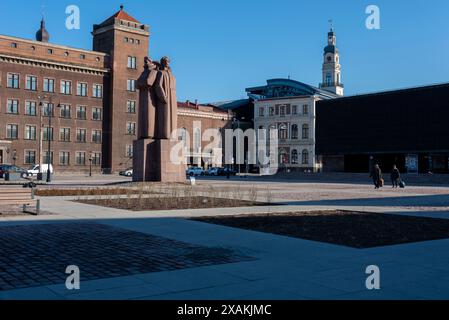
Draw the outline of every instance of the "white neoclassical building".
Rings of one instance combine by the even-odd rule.
[[[336,46],[336,37],[332,28],[328,35],[328,44],[324,50],[323,75],[323,82],[319,88],[289,79],[272,79],[267,81],[267,85],[245,89],[254,102],[254,123],[255,129],[278,130],[279,140],[279,170],[302,171],[311,171],[316,172],[321,169],[321,165],[317,160],[315,150],[316,102],[323,99],[334,99],[343,95],[343,86],[341,82],[341,69],[338,50]]]

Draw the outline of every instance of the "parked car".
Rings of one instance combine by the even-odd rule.
[[[237,175],[237,171],[233,170],[235,169],[227,168],[219,168],[218,173],[219,176],[227,176],[229,171],[229,175],[231,176],[235,176]]]
[[[216,167],[212,167],[208,169],[207,174],[207,175],[212,176],[217,176],[219,175],[219,171],[221,168]]]
[[[120,172],[119,175],[128,177],[132,177],[133,175],[133,168],[127,168],[129,169]]]
[[[42,170],[40,165],[35,165],[28,169],[27,172],[29,176],[37,176],[37,174],[41,172],[45,175],[48,171],[49,168],[52,175],[54,173],[53,168],[54,167],[50,164],[51,165],[46,164],[42,164]]]
[[[187,176],[203,176],[205,175],[205,171],[201,168],[197,167],[190,167],[186,172]]]
[[[14,165],[0,165],[0,178],[5,178],[5,174],[8,173],[18,173],[20,174],[22,178],[27,178],[28,176],[27,170],[24,169]]]

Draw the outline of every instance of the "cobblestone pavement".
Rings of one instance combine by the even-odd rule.
[[[165,238],[95,223],[73,223],[69,224],[53,224],[0,227],[0,242],[2,246],[0,253],[0,291],[7,290],[56,284],[63,284],[68,275],[64,272],[68,266],[75,265],[80,268],[82,281],[101,279],[146,273],[177,270],[255,260],[226,248],[197,246]]]

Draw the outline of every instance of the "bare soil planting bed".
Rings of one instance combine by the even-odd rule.
[[[150,193],[150,192],[127,188],[87,188],[83,189],[36,189],[36,196],[46,197],[67,196],[93,196],[100,195],[98,196],[117,195],[130,195],[142,193]]]
[[[81,203],[100,206],[133,211],[169,210],[199,209],[206,208],[218,208],[243,207],[266,206],[270,204],[260,202],[240,200],[233,199],[217,198],[198,196],[192,197],[178,197],[174,198],[170,197],[133,198],[121,199],[99,199],[77,200]]]
[[[322,211],[316,212],[256,215],[249,215],[218,217],[205,217],[190,219],[197,221],[243,229],[262,232],[339,245],[361,249],[441,239],[449,239],[449,220],[407,216],[338,211]]]

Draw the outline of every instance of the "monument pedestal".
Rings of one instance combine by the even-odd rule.
[[[172,163],[171,158],[171,150],[180,142],[176,141],[155,139],[141,139],[134,142],[133,173],[133,182],[147,182],[182,183],[186,183],[186,165]]]

